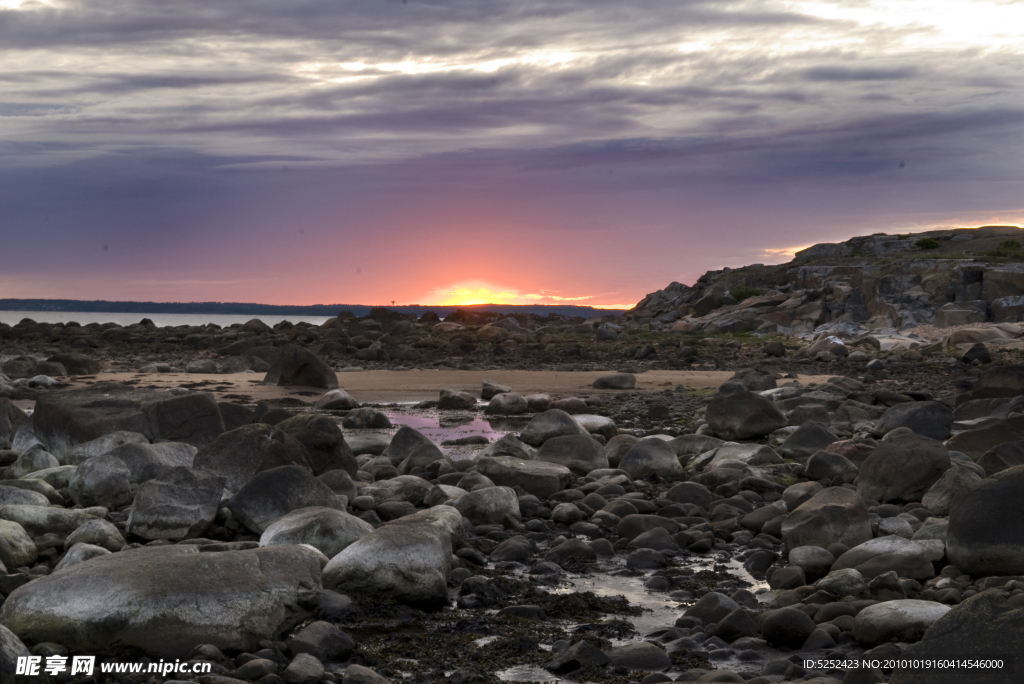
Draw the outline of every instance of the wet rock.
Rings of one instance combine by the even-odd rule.
[[[537,452],[537,460],[561,465],[578,475],[584,476],[597,468],[609,468],[609,462],[603,447],[589,436],[573,435],[554,437],[546,440]]]
[[[66,537],[83,524],[89,521],[106,515],[106,509],[100,508],[92,508],[77,510],[73,510],[51,507],[16,505],[1,505],[0,510],[0,520],[9,520],[22,526],[30,536],[37,537],[47,533],[54,533],[62,537]]]
[[[319,684],[325,672],[324,665],[315,657],[307,653],[298,653],[280,676],[286,684]]]
[[[628,451],[621,459],[618,467],[628,473],[632,479],[642,479],[652,475],[656,475],[664,479],[675,479],[682,476],[683,470],[673,449],[663,440],[650,438],[641,440]]]
[[[298,466],[281,466],[257,474],[231,498],[227,504],[233,515],[249,529],[258,533],[264,532],[270,524],[294,510],[312,507],[325,507],[343,510],[345,506],[328,487],[317,479],[307,470]]]
[[[467,518],[475,525],[500,524],[508,517],[520,521],[520,510],[518,497],[513,489],[507,486],[496,486],[470,492],[456,500],[451,504],[463,517]]]
[[[882,442],[861,466],[857,480],[857,493],[863,498],[885,503],[892,501],[920,501],[924,494],[951,466],[948,450],[940,443],[926,437],[908,434],[895,439]]]
[[[510,392],[503,392],[497,394],[490,398],[489,402],[484,412],[489,415],[518,415],[528,411],[528,404],[526,398],[519,394]]]
[[[666,498],[671,501],[678,503],[684,503],[696,505],[707,510],[714,496],[708,488],[698,483],[692,482],[684,482],[673,485],[666,494]]]
[[[44,495],[40,493],[17,487],[11,486],[0,485],[0,505],[10,504],[25,505],[46,506],[50,506],[50,500]]]
[[[254,651],[260,639],[271,639],[304,618],[321,599],[320,566],[316,552],[298,545],[202,554],[193,544],[161,547],[147,547],[94,558],[71,569],[38,579],[13,591],[0,610],[0,622],[25,641],[59,643],[74,652],[103,653],[115,648],[136,648],[152,657],[185,658],[200,644],[211,644],[223,650]]]
[[[571,471],[563,466],[539,461],[522,460],[507,456],[479,458],[477,462],[476,470],[499,486],[514,487],[519,486],[529,493],[544,499],[567,487],[572,478]]]
[[[372,525],[344,511],[325,507],[308,507],[291,511],[269,525],[260,537],[260,546],[269,546],[285,544],[307,544],[321,551],[329,560],[353,543],[373,531]]]
[[[716,623],[741,607],[731,598],[721,593],[712,591],[704,595],[699,601],[684,612],[685,617],[697,618],[706,624]]]
[[[890,642],[915,642],[921,639],[929,627],[950,611],[950,607],[937,602],[907,599],[879,603],[866,607],[858,613],[854,621],[853,635],[862,646],[868,647]]]
[[[127,523],[127,532],[149,540],[159,539],[178,540],[199,537],[206,531],[215,519],[224,487],[224,478],[212,473],[179,467],[173,470],[161,479],[150,480],[139,487],[131,507]]]
[[[559,652],[545,665],[545,669],[557,675],[567,674],[584,667],[600,667],[606,665],[610,660],[608,656],[590,642],[580,641],[569,646]]]
[[[108,508],[114,508],[132,500],[130,472],[121,460],[111,455],[93,457],[79,466],[69,482],[69,493],[72,500],[81,507],[102,506]]]
[[[929,541],[911,541],[898,536],[886,536],[872,539],[852,548],[838,558],[832,567],[836,570],[849,568],[856,569],[864,578],[869,579],[890,571],[895,571],[899,577],[904,577],[923,581],[935,576],[935,572],[932,563],[941,559],[945,553],[941,542]]]
[[[958,499],[979,486],[983,481],[982,477],[969,468],[953,466],[941,476],[928,490],[922,498],[922,504],[937,516],[947,516],[953,503]]]
[[[357,408],[360,404],[343,389],[334,389],[323,395],[314,405],[315,408],[323,410],[349,410]]]
[[[549,549],[545,554],[545,559],[556,563],[562,563],[570,559],[587,560],[596,560],[597,556],[596,551],[582,540],[578,538],[571,538],[554,547]]]
[[[712,630],[711,635],[719,638],[728,643],[732,643],[738,639],[746,637],[753,637],[757,635],[757,629],[755,621],[749,612],[742,608],[734,610],[717,622],[716,627]]]
[[[338,468],[344,471],[353,476],[358,471],[358,465],[336,422],[325,416],[306,413],[282,421],[276,425],[278,429],[290,435],[304,447],[307,453],[307,460],[315,476]]]
[[[782,539],[789,548],[812,545],[827,548],[830,544],[839,543],[852,547],[867,541],[872,537],[867,509],[857,493],[841,487],[831,487],[823,490],[798,507],[782,523]]]
[[[325,663],[346,661],[354,648],[354,642],[346,633],[336,626],[323,620],[319,620],[308,625],[287,641],[287,643],[293,654],[306,653]]]
[[[808,582],[812,583],[827,575],[835,561],[834,556],[827,550],[818,546],[801,546],[789,550],[788,560],[791,566],[801,567]]]
[[[35,448],[21,454],[8,469],[8,476],[14,479],[18,479],[40,471],[60,466],[59,461],[51,454],[40,448]]]
[[[643,533],[659,527],[666,529],[671,534],[675,534],[679,528],[678,524],[667,518],[658,515],[638,514],[624,516],[617,526],[617,531],[620,537],[631,541]]]
[[[1024,530],[1019,523],[1023,511],[1020,493],[1024,484],[1024,466],[1016,466],[984,479],[978,486],[954,501],[949,514],[947,552],[950,562],[969,575],[1007,575],[1024,574]]]
[[[606,654],[609,660],[607,665],[612,668],[623,668],[628,670],[657,671],[665,669],[671,666],[671,659],[663,649],[652,643],[644,641],[645,642],[635,642],[611,649]]]
[[[126,545],[125,541],[119,530],[111,523],[105,520],[95,519],[86,522],[72,532],[65,540],[63,547],[65,551],[78,543],[85,543],[99,546],[113,552],[121,551]]]
[[[17,431],[22,425],[28,421],[28,416],[20,409],[7,397],[0,397],[0,449],[10,449],[15,435]]]
[[[805,470],[806,476],[813,480],[821,480],[825,479],[831,481],[838,477],[844,482],[852,483],[858,474],[858,468],[854,463],[842,455],[826,451],[817,451],[806,461]]]
[[[330,488],[335,494],[346,497],[347,501],[351,502],[357,495],[357,488],[353,480],[345,470],[337,469],[328,471],[317,477],[319,480]]]
[[[510,433],[490,444],[480,452],[479,458],[501,456],[508,456],[515,459],[526,460],[533,460],[536,458],[537,450],[530,446],[520,441],[515,435]]]
[[[368,668],[355,664],[348,666],[344,671],[343,680],[345,684],[391,684],[390,680],[380,675]]]
[[[280,348],[279,356],[272,364],[264,379],[262,384],[282,386],[304,386],[321,388],[330,390],[338,388],[337,376],[329,364],[308,350],[293,344],[287,344]]]
[[[533,417],[520,434],[519,439],[526,444],[536,447],[540,447],[549,439],[561,436],[589,436],[589,433],[566,412],[558,409],[550,409]]]
[[[801,425],[796,431],[785,440],[778,450],[783,457],[791,459],[801,463],[806,463],[809,458],[818,451],[824,450],[830,445],[838,440],[835,434],[831,432],[826,425],[809,419]]]
[[[533,557],[533,548],[531,543],[524,537],[519,534],[502,542],[496,546],[489,556],[492,562],[507,562],[512,561],[524,563],[529,563]]]
[[[391,428],[392,424],[385,414],[375,409],[369,408],[359,408],[351,411],[345,417],[342,422],[342,426],[347,429],[382,429]]]
[[[121,460],[129,469],[131,482],[137,484],[164,477],[177,467],[192,468],[197,449],[189,444],[173,442],[165,442],[157,444],[129,443],[110,450],[109,455]]]
[[[934,401],[900,403],[890,407],[877,423],[873,431],[876,437],[880,437],[897,428],[905,427],[917,434],[935,440],[945,440],[950,436],[953,420],[953,411],[942,402]]]
[[[1015,441],[998,445],[988,450],[977,460],[977,464],[983,468],[987,476],[1017,466],[1024,465],[1024,441]]]
[[[115,431],[87,442],[75,445],[65,457],[65,464],[72,465],[79,465],[89,458],[110,453],[115,449],[126,444],[149,444],[147,437],[141,433],[125,431]]]
[[[869,591],[867,584],[857,570],[850,568],[832,571],[814,584],[815,589],[828,593],[839,599],[848,596],[859,598],[867,598]]]
[[[794,608],[784,608],[770,612],[761,624],[761,634],[768,643],[773,646],[795,649],[801,647],[816,628],[814,621],[805,613]]]
[[[441,389],[438,404],[438,408],[442,410],[464,410],[473,408],[476,404],[476,397],[469,393],[456,389]]]
[[[287,465],[309,466],[306,449],[294,437],[269,425],[256,423],[222,434],[211,444],[200,449],[193,461],[193,468],[197,470],[208,470],[225,478],[225,486],[229,491],[236,492],[258,473],[274,468]]]
[[[509,386],[494,382],[485,380],[482,384],[481,399],[488,401],[498,395],[511,392],[512,388]]]
[[[789,420],[767,399],[746,390],[742,383],[734,381],[722,386],[706,408],[705,417],[714,435],[720,438],[733,441],[759,438],[787,425]]]
[[[20,524],[6,520],[0,520],[0,560],[5,568],[13,571],[15,568],[32,566],[38,557],[38,550],[32,539]]]
[[[594,389],[607,389],[624,390],[633,389],[636,384],[636,376],[630,373],[618,373],[599,377],[593,383]]]
[[[68,568],[98,557],[110,555],[111,551],[99,546],[91,544],[79,542],[71,546],[60,561],[54,568],[54,572]]]

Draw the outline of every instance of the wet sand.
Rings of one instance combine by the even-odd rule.
[[[338,373],[339,387],[349,392],[356,400],[366,403],[394,403],[436,400],[441,389],[450,387],[478,393],[484,380],[507,385],[520,394],[544,393],[567,395],[615,394],[622,390],[595,390],[592,386],[594,380],[613,371],[570,372],[507,370],[473,371],[443,370],[409,370],[405,371],[370,370]],[[251,398],[252,402],[290,397],[320,397],[326,390],[308,387],[283,387],[262,385],[264,373],[209,374],[169,373],[149,374],[128,372],[124,373],[101,373],[93,376],[71,378],[71,387],[80,387],[104,381],[129,382],[141,387],[169,388],[183,386],[210,392],[219,398],[229,395],[240,395]],[[652,370],[637,375],[636,391],[658,391],[682,385],[687,388],[716,388],[733,377],[732,371],[692,371]],[[830,376],[799,376],[798,380],[804,385],[823,382]]]

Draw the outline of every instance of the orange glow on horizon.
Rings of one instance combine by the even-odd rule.
[[[525,305],[531,304],[552,305],[559,304],[589,306],[596,308],[631,308],[635,303],[623,304],[599,304],[592,302],[593,296],[589,295],[577,296],[563,296],[554,292],[543,290],[536,292],[524,292],[520,290],[479,280],[472,280],[436,288],[428,292],[425,298],[428,302],[425,306],[468,306],[486,304]]]

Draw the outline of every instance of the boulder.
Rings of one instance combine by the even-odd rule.
[[[258,533],[264,532],[268,526],[293,510],[312,507],[325,507],[343,510],[345,506],[333,491],[303,467],[293,465],[274,468],[257,474],[242,487],[229,501],[227,505],[233,515],[249,529]]]
[[[426,480],[416,475],[403,475],[384,480],[380,480],[359,490],[360,496],[370,496],[374,501],[375,506],[390,501],[403,501],[418,504],[431,488],[431,484]]]
[[[147,481],[140,486],[131,507],[127,523],[127,532],[142,538],[152,540],[159,539],[176,540],[189,539],[201,536],[213,522],[220,504],[224,487],[224,478],[211,472],[190,470],[179,466],[160,478]]]
[[[0,520],[7,520],[19,523],[31,537],[38,537],[48,533],[53,533],[61,537],[66,537],[86,522],[105,516],[108,512],[103,508],[92,508],[75,510],[52,507],[17,505],[1,505],[0,510]]]
[[[577,475],[585,476],[595,469],[609,467],[609,461],[602,445],[589,436],[573,435],[555,437],[545,441],[538,451],[536,457],[538,461],[554,463],[564,466]]]
[[[895,571],[899,577],[924,581],[935,576],[933,563],[941,560],[944,554],[943,543],[933,541],[913,541],[894,535],[890,535],[869,540],[848,550],[837,558],[832,567],[833,570],[856,569],[862,577],[869,580],[890,571]]]
[[[314,474],[319,475],[330,470],[341,469],[354,476],[358,469],[358,465],[336,422],[328,417],[309,413],[305,413],[287,419],[277,424],[276,428],[290,435],[306,449],[308,462]]]
[[[501,525],[507,517],[517,521],[521,520],[518,497],[513,489],[507,486],[496,486],[472,491],[454,501],[451,505],[464,517],[468,519],[475,525]]]
[[[383,429],[393,427],[387,415],[375,409],[365,407],[352,410],[345,417],[342,422],[342,426],[347,429]]]
[[[64,541],[64,550],[66,551],[76,544],[81,543],[98,546],[112,552],[119,552],[126,546],[126,542],[118,529],[111,523],[102,519],[94,519],[86,522],[73,531]]]
[[[559,409],[550,409],[533,417],[521,433],[519,439],[530,446],[539,447],[550,438],[562,436],[589,436],[588,432],[567,413]]]
[[[10,449],[12,445],[14,437],[21,425],[28,421],[28,416],[20,409],[7,397],[0,397],[0,449]]]
[[[412,524],[386,525],[375,530],[353,543],[330,560],[323,570],[324,587],[345,593],[391,598],[395,600],[416,605],[437,606],[447,603],[447,578],[451,568],[452,544],[450,535],[438,526],[424,523]]]
[[[613,437],[607,441],[604,448],[610,467],[617,468],[623,456],[634,446],[639,442],[638,438],[629,434],[621,434]]]
[[[498,395],[512,392],[511,387],[491,381],[486,380],[482,382],[481,399],[488,401]]]
[[[509,433],[504,436],[500,439],[490,444],[481,451],[478,458],[503,456],[507,456],[521,460],[534,460],[537,454],[537,450],[530,446],[522,442],[513,434]]]
[[[357,408],[360,404],[343,389],[335,389],[329,391],[314,404],[314,407],[321,410],[349,410]]]
[[[962,431],[947,440],[945,444],[949,450],[962,452],[974,459],[978,459],[985,453],[994,448],[1006,443],[1024,440],[1024,416],[1015,416],[1010,418],[985,425],[981,427]]]
[[[652,643],[644,641],[639,641],[612,648],[605,653],[609,657],[608,667],[613,668],[622,668],[628,670],[637,670],[651,672],[660,671],[671,667],[672,661],[664,649]]]
[[[1020,495],[1024,482],[1024,466],[1015,466],[984,479],[980,484],[954,501],[950,509],[947,539],[947,554],[951,563],[964,572],[973,575],[1024,575],[1024,528],[1019,523],[1024,511],[1024,502]]]
[[[632,479],[642,479],[655,474],[662,479],[679,479],[684,472],[674,451],[664,440],[649,438],[641,440],[628,451],[621,459],[618,467],[627,472]]]
[[[47,361],[51,363],[59,363],[64,367],[68,375],[94,375],[103,371],[103,364],[98,360],[84,354],[76,353],[61,353],[49,357]]]
[[[206,393],[171,394],[165,391],[135,388],[118,383],[105,382],[78,389],[40,394],[32,419],[35,433],[51,453],[61,459],[75,445],[91,441],[115,431],[139,432],[149,440],[182,441],[200,447],[211,442],[226,429],[214,396]]]
[[[948,516],[953,503],[962,496],[973,490],[982,483],[983,478],[970,468],[953,466],[941,476],[928,490],[922,498],[922,505],[937,516]]]
[[[485,409],[485,414],[492,415],[516,415],[524,413],[528,411],[528,405],[527,401],[523,395],[517,393],[507,392],[501,392],[491,397],[488,404]]]
[[[357,486],[353,480],[345,470],[336,469],[325,472],[317,478],[326,485],[336,494],[341,496],[345,496],[347,501],[351,502],[358,494]]]
[[[546,499],[567,487],[573,478],[571,471],[566,467],[556,464],[533,460],[524,460],[507,456],[479,457],[476,467],[478,472],[493,481],[495,485],[510,487],[522,487],[525,491],[542,499]]]
[[[75,445],[64,457],[64,463],[68,465],[79,465],[86,460],[94,456],[104,455],[123,445],[130,444],[149,444],[147,437],[141,433],[125,431],[116,431],[87,442]]]
[[[618,435],[618,427],[612,419],[605,416],[584,413],[574,415],[574,419],[589,433],[593,435],[599,435],[606,440],[610,440]]]
[[[811,545],[825,548],[834,543],[840,543],[850,547],[854,547],[873,538],[866,506],[857,493],[842,487],[830,487],[819,492],[793,510],[782,524],[782,537],[788,548]]]
[[[434,461],[445,459],[444,452],[425,435],[411,427],[403,426],[394,435],[384,453],[389,459],[393,465],[397,466],[410,457],[415,457],[416,461],[421,461],[424,466]]]
[[[841,478],[843,482],[849,483],[853,482],[859,472],[857,466],[847,458],[839,454],[827,451],[818,451],[807,460],[805,466],[805,475],[812,480],[833,480],[837,477]]]
[[[816,627],[814,621],[805,613],[794,608],[784,608],[769,612],[761,624],[761,635],[772,646],[796,649],[801,647]]]
[[[274,640],[303,619],[319,604],[321,593],[319,554],[302,546],[283,546],[202,554],[195,544],[158,547],[146,547],[98,557],[28,583],[10,594],[0,610],[0,622],[25,641],[58,643],[75,653],[114,653],[136,649],[153,658],[186,659],[199,644],[210,644],[222,650],[256,651],[260,640]]]
[[[254,423],[220,435],[213,443],[200,449],[193,460],[193,467],[197,470],[209,470],[225,478],[225,486],[229,491],[236,492],[258,473],[269,469],[287,465],[309,466],[307,451],[295,438],[281,430],[265,424]]]
[[[907,668],[896,669],[889,680],[890,684],[961,684],[965,682],[1015,682],[1019,680],[1019,664],[1022,644],[1024,640],[1024,610],[1017,601],[1011,603],[1006,597],[997,593],[984,592],[968,598],[947,612],[929,626],[920,641],[905,648],[900,656],[903,660],[945,659],[952,657],[967,657],[981,660],[1014,658],[1013,673],[1005,671],[966,670],[957,668]]]
[[[864,608],[856,615],[853,626],[853,635],[862,646],[871,647],[890,642],[915,642],[920,640],[931,626],[951,610],[950,606],[932,601],[904,599],[881,602]]]
[[[132,495],[130,479],[131,474],[127,466],[119,459],[111,455],[105,455],[92,458],[78,466],[69,483],[69,494],[74,503],[83,507],[100,506],[108,508],[115,508],[132,500]]]
[[[7,520],[0,520],[0,560],[5,568],[13,572],[16,568],[34,565],[38,557],[38,550],[32,539],[20,524]]]
[[[722,386],[706,407],[705,418],[714,435],[722,439],[733,441],[759,438],[787,425],[788,421],[772,402],[761,396],[748,391],[741,382],[731,381]]]
[[[57,572],[97,557],[110,555],[112,552],[102,547],[84,542],[80,542],[71,546],[58,563],[53,569],[53,572]]]
[[[696,505],[706,510],[710,507],[711,501],[715,498],[711,491],[705,486],[694,482],[682,482],[673,486],[665,495],[668,500],[677,503],[684,503]]]
[[[260,546],[269,546],[287,544],[308,544],[319,550],[328,558],[332,558],[353,543],[373,531],[372,525],[344,511],[325,507],[309,507],[291,511],[268,526],[260,537]]]
[[[264,379],[262,384],[284,386],[302,386],[315,387],[329,390],[338,388],[337,376],[330,365],[307,349],[291,344],[287,344],[280,348],[280,353],[278,357],[272,364]]]
[[[923,401],[899,403],[889,408],[882,416],[876,424],[873,430],[875,436],[880,437],[897,428],[904,427],[908,428],[917,434],[935,440],[945,440],[950,436],[952,424],[954,419],[952,410],[944,403],[936,401]]]
[[[826,425],[809,419],[801,425],[795,432],[788,437],[777,450],[784,457],[794,460],[800,463],[806,463],[809,458],[818,451],[824,450],[839,439]]]
[[[43,494],[23,488],[4,485],[0,485],[0,505],[12,504],[21,505],[50,506],[50,500]],[[20,479],[13,482],[22,482]]]
[[[789,550],[788,559],[790,566],[800,567],[803,571],[807,582],[812,583],[827,575],[835,561],[834,556],[827,550],[818,546],[801,546]]]
[[[354,642],[346,633],[336,626],[323,620],[318,620],[306,626],[286,642],[293,654],[308,654],[325,663],[342,662],[347,661],[354,648]]]
[[[12,478],[22,478],[34,473],[59,466],[59,461],[51,454],[39,447],[36,447],[20,454],[14,462],[9,467],[7,475]]]
[[[453,388],[441,389],[438,404],[438,408],[442,410],[466,410],[474,408],[476,404],[476,397],[470,393]]]
[[[108,454],[124,463],[130,474],[130,482],[137,484],[164,477],[177,468],[192,468],[197,449],[190,444],[174,442],[165,442],[154,444],[130,442],[113,449]]]
[[[860,469],[857,481],[857,493],[863,498],[882,502],[899,501],[903,502],[920,501],[924,494],[951,466],[948,449],[940,443],[930,438],[914,434],[905,434],[895,439],[883,441],[864,462]]]
[[[636,376],[630,373],[617,373],[599,377],[593,383],[593,388],[598,389],[603,389],[626,390],[635,388],[636,384]]]
[[[977,464],[982,467],[987,475],[992,475],[1003,470],[1017,466],[1024,465],[1024,440],[1004,443],[990,449],[977,459]]]
[[[745,465],[755,466],[780,464],[784,462],[782,457],[774,450],[766,445],[726,442],[713,451],[713,455],[709,460],[703,455],[696,460],[695,464],[699,469],[702,464],[705,469],[714,469],[727,462],[738,462]]]
[[[686,609],[683,614],[688,617],[693,617],[699,619],[706,624],[718,622],[740,607],[736,602],[727,595],[712,591],[707,593],[692,606]]]

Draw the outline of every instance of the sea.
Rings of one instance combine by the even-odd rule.
[[[99,323],[115,323],[122,326],[135,324],[148,317],[157,327],[176,326],[197,326],[213,323],[222,327],[226,327],[236,323],[243,324],[256,317],[266,324],[272,326],[282,321],[288,321],[294,324],[302,321],[315,325],[320,325],[333,317],[323,316],[238,315],[210,314],[115,313],[89,312],[18,311],[0,311],[0,323],[12,326],[27,318],[39,323],[66,323],[74,321],[80,324]]]

